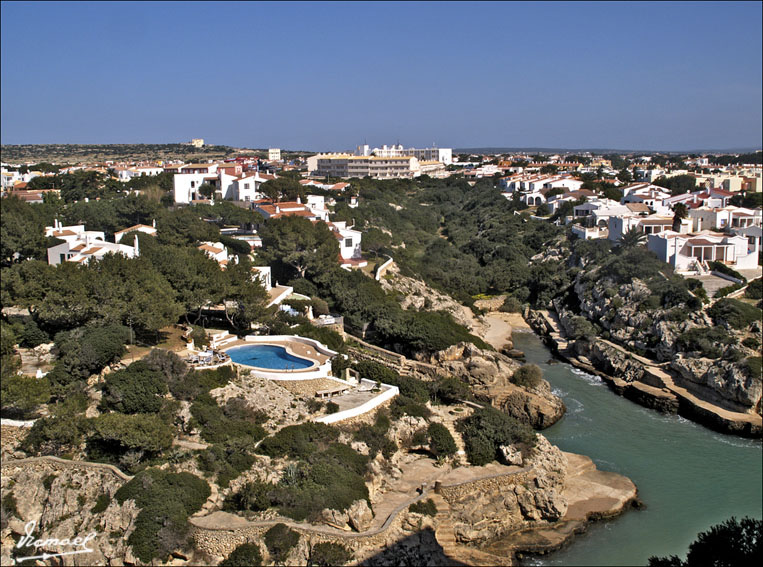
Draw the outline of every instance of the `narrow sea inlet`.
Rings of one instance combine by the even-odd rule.
[[[565,417],[542,434],[563,450],[590,456],[600,469],[620,473],[634,480],[646,509],[630,510],[618,518],[591,524],[586,533],[576,536],[567,548],[546,556],[525,557],[524,565],[646,565],[650,556],[685,555],[696,534],[732,516],[763,518],[763,455],[760,441],[744,439],[717,433],[677,416],[668,416],[640,406],[615,394],[597,377],[585,374],[565,363],[548,364],[551,353],[534,333],[514,333],[515,348],[524,351],[528,362],[538,364],[557,394],[563,398],[568,410]]]

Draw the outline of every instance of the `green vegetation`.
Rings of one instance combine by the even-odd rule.
[[[264,438],[266,434],[262,426],[236,415],[229,416],[207,392],[197,396],[190,410],[194,420],[201,429],[201,435],[204,440],[210,443],[224,443],[235,440],[252,444]]]
[[[428,442],[430,449],[435,455],[439,459],[450,457],[456,454],[457,450],[456,444],[449,430],[445,426],[440,423],[430,423],[427,430]]]
[[[511,377],[511,382],[520,386],[528,388],[534,388],[540,384],[543,376],[540,367],[534,364],[525,364],[518,369]]]
[[[471,415],[458,421],[457,428],[462,435],[465,445],[468,460],[472,465],[479,466],[489,463],[498,458],[500,446],[520,443],[532,446],[535,444],[535,434],[530,427],[503,413],[491,407],[486,407],[477,410]]]
[[[108,507],[111,502],[111,497],[105,493],[101,493],[98,497],[94,506],[89,510],[93,514],[99,514],[105,511]]]
[[[340,544],[332,543],[320,543],[313,546],[310,553],[309,563],[317,567],[339,566],[344,565],[352,559],[352,552]]]
[[[749,283],[747,288],[745,291],[745,297],[758,300],[763,299],[763,278],[757,278]]]
[[[437,507],[432,499],[428,499],[426,500],[421,500],[412,504],[408,508],[409,512],[414,513],[426,515],[433,517],[437,515]]]
[[[716,325],[721,325],[725,324],[734,329],[744,329],[755,321],[760,321],[763,313],[760,309],[735,299],[724,298],[716,302],[708,311],[713,320]]]
[[[185,544],[188,531],[187,517],[200,509],[212,493],[207,482],[189,473],[172,473],[156,469],[149,469],[138,474],[115,493],[116,500],[121,504],[128,500],[132,499],[141,510],[135,521],[135,529],[127,540],[136,555],[142,562],[149,562],[155,558],[165,562],[170,552]]]
[[[220,563],[220,567],[254,567],[262,565],[262,558],[259,546],[253,543],[246,543],[240,545],[233,550],[229,556]]]
[[[707,566],[724,567],[759,564],[763,556],[763,521],[753,518],[745,517],[740,520],[733,517],[728,520],[713,526],[707,531],[699,533],[695,541],[690,544],[686,560],[681,560],[678,556],[662,557],[653,556],[649,558],[649,567],[703,567]]]
[[[291,529],[283,523],[278,523],[265,532],[263,539],[270,555],[272,561],[283,563],[291,550],[297,545],[300,537],[299,533]]]
[[[390,439],[386,435],[391,425],[391,421],[387,412],[382,410],[378,412],[373,425],[361,424],[354,433],[354,439],[365,443],[369,448],[369,454],[370,458],[374,458],[380,451],[385,458],[390,458],[397,449],[397,445]]]
[[[145,361],[136,361],[124,369],[108,374],[105,379],[101,405],[103,410],[111,410],[127,414],[144,413],[157,413],[162,407],[168,389],[165,377],[159,372],[150,368]]]
[[[695,327],[681,334],[676,341],[681,350],[687,352],[698,352],[704,357],[716,359],[720,357],[723,353],[724,346],[731,344],[733,340],[725,329],[718,327]]]

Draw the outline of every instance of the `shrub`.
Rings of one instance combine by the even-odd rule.
[[[752,299],[758,299],[758,300],[763,298],[763,278],[757,278],[749,283],[747,288],[745,291],[745,297]]]
[[[750,377],[760,379],[763,375],[763,357],[749,357],[745,359],[744,367],[746,371]]]
[[[217,482],[220,487],[225,488],[229,485],[229,482],[251,467],[255,459],[246,452],[246,446],[236,443],[230,443],[226,444],[216,444],[209,447],[197,456],[197,460],[200,470],[208,474],[217,474]]]
[[[55,416],[36,420],[29,432],[22,442],[21,446],[24,451],[35,454],[59,456],[76,450],[82,442],[84,433],[87,429],[87,420],[78,416]]]
[[[592,340],[596,335],[596,331],[593,325],[584,317],[580,316],[576,316],[571,318],[568,325],[567,330],[569,337],[576,340],[579,339]]]
[[[225,499],[223,505],[223,509],[229,511],[264,511],[271,507],[271,500],[270,493],[276,487],[272,484],[257,481],[244,484],[237,492],[229,494]]]
[[[456,454],[457,448],[455,441],[447,427],[439,423],[430,423],[427,430],[428,441],[430,449],[438,458],[451,456]]]
[[[114,496],[121,505],[127,500],[132,499],[141,510],[135,521],[135,529],[127,540],[138,558],[142,561],[148,563],[154,558],[165,560],[169,553],[179,546],[183,546],[188,529],[187,519],[189,515],[199,510],[210,496],[211,492],[207,482],[189,473],[172,473],[157,469],[149,469],[139,473],[119,489]]]
[[[49,342],[50,339],[47,333],[40,329],[33,319],[29,318],[24,325],[20,337],[20,346],[28,348],[33,348],[38,346],[41,344]]]
[[[469,462],[476,466],[484,465],[496,459],[500,446],[521,443],[535,445],[535,434],[530,427],[503,413],[491,407],[486,407],[475,411],[472,415],[457,421],[457,428],[462,433]]]
[[[744,346],[753,350],[758,350],[760,347],[760,342],[757,338],[753,337],[746,337],[742,342],[743,346]]]
[[[207,347],[210,343],[210,340],[204,328],[200,326],[192,325],[192,331],[189,337],[193,340],[195,348],[200,349]]]
[[[174,435],[174,428],[161,420],[157,415],[145,414],[126,415],[118,413],[108,413],[89,420],[90,431],[87,440],[87,449],[88,455],[91,460],[110,462],[116,464],[119,458],[128,452],[135,452],[148,457],[155,455],[167,449],[171,446]]]
[[[408,508],[409,512],[414,513],[426,515],[434,517],[437,513],[437,509],[436,505],[432,499],[425,500],[421,500],[412,504]]]
[[[369,452],[371,459],[380,451],[385,458],[390,458],[397,449],[397,445],[390,439],[386,435],[390,425],[390,421],[386,412],[380,411],[377,415],[373,426],[367,424],[363,424],[354,432],[354,439],[365,443],[369,448]]]
[[[326,404],[326,413],[329,414],[337,413],[340,410],[339,405],[332,401],[331,401]]]
[[[542,371],[536,364],[525,364],[518,369],[511,377],[511,382],[517,385],[527,388],[534,388],[538,386],[542,379]]]
[[[253,543],[246,543],[240,545],[233,550],[230,555],[223,560],[219,565],[222,567],[246,567],[253,566],[257,567],[262,565],[262,558],[259,546]]]
[[[717,325],[725,323],[735,329],[743,329],[755,321],[760,321],[763,314],[761,310],[745,303],[734,299],[725,298],[716,302],[708,311],[709,314]]]
[[[309,560],[311,564],[319,567],[336,566],[344,565],[352,559],[352,552],[340,544],[332,543],[319,543],[312,547]]]
[[[101,493],[98,497],[95,505],[91,508],[90,512],[93,514],[97,514],[101,513],[107,509],[111,501],[111,497],[105,493]]]
[[[288,456],[294,458],[306,459],[317,451],[326,449],[339,438],[339,430],[323,423],[309,422],[304,424],[288,426],[280,430],[272,436],[266,438],[258,447],[257,452],[272,457]]]
[[[150,368],[144,361],[140,360],[131,364],[127,368],[108,374],[105,379],[101,408],[107,410],[112,410],[127,414],[144,413],[155,413],[160,410],[164,401],[163,397],[168,391],[165,377],[159,372]]]
[[[515,297],[511,296],[507,296],[503,304],[500,309],[501,312],[515,313],[519,313],[522,309],[522,305],[520,301]]]
[[[462,400],[468,400],[472,398],[471,390],[468,384],[457,378],[451,377],[440,378],[430,383],[431,397],[433,401],[445,404],[457,403]]]
[[[400,394],[393,399],[391,406],[391,414],[396,420],[405,414],[413,417],[421,417],[427,419],[431,416],[431,411],[426,405],[404,395]]]
[[[0,404],[3,414],[7,417],[13,417],[24,418],[31,415],[42,404],[48,402],[51,396],[49,381],[45,378],[40,379],[13,374],[3,378],[0,384]]]
[[[726,330],[720,327],[696,327],[681,334],[676,340],[676,344],[682,351],[689,352],[700,352],[702,356],[709,358],[718,358],[722,355],[724,346],[732,343],[733,341]]]
[[[261,425],[251,422],[247,419],[240,419],[227,417],[224,411],[209,394],[205,393],[198,396],[190,409],[192,416],[201,429],[201,437],[211,443],[225,443],[235,439],[243,439],[251,443],[258,441],[267,435]]]
[[[714,295],[714,299],[719,299],[725,297],[734,292],[742,288],[744,284],[734,283],[734,284],[718,289]]]
[[[272,560],[281,563],[285,561],[288,554],[297,544],[300,537],[299,533],[291,529],[283,523],[278,523],[264,533],[264,541]]]

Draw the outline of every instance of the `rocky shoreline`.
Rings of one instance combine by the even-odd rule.
[[[600,338],[586,345],[587,356],[580,354],[575,341],[570,341],[565,337],[555,313],[551,312],[528,310],[524,316],[531,327],[558,358],[582,370],[600,377],[615,393],[643,406],[665,413],[677,414],[719,432],[751,438],[763,438],[763,421],[759,414],[743,411],[741,407],[732,407],[729,402],[716,399],[711,390],[696,383],[689,383],[671,371],[670,365],[655,363],[628,351],[619,346]]]

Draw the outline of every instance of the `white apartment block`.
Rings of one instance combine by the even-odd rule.
[[[371,156],[384,157],[397,157],[412,156],[416,158],[420,161],[434,161],[439,162],[445,165],[449,165],[453,163],[452,148],[404,148],[400,144],[391,146],[383,145],[382,148],[376,148],[370,149],[368,145],[364,144],[356,148],[355,155],[365,157]]]
[[[87,263],[93,259],[100,259],[107,254],[122,254],[128,258],[133,258],[139,256],[138,236],[134,235],[134,247],[117,243],[106,242],[104,232],[100,231],[86,231],[84,225],[62,226],[60,222],[56,220],[53,227],[45,227],[45,237],[51,236],[65,241],[47,249],[48,264],[57,266],[63,262]]]
[[[281,161],[281,150],[277,148],[269,148],[268,151],[268,161],[272,162],[275,161]]]
[[[321,154],[308,158],[308,170],[311,175],[320,176],[345,177],[371,177],[377,179],[412,178],[417,176],[420,172],[418,159],[412,156],[392,157],[366,156],[354,156],[347,154]]]

